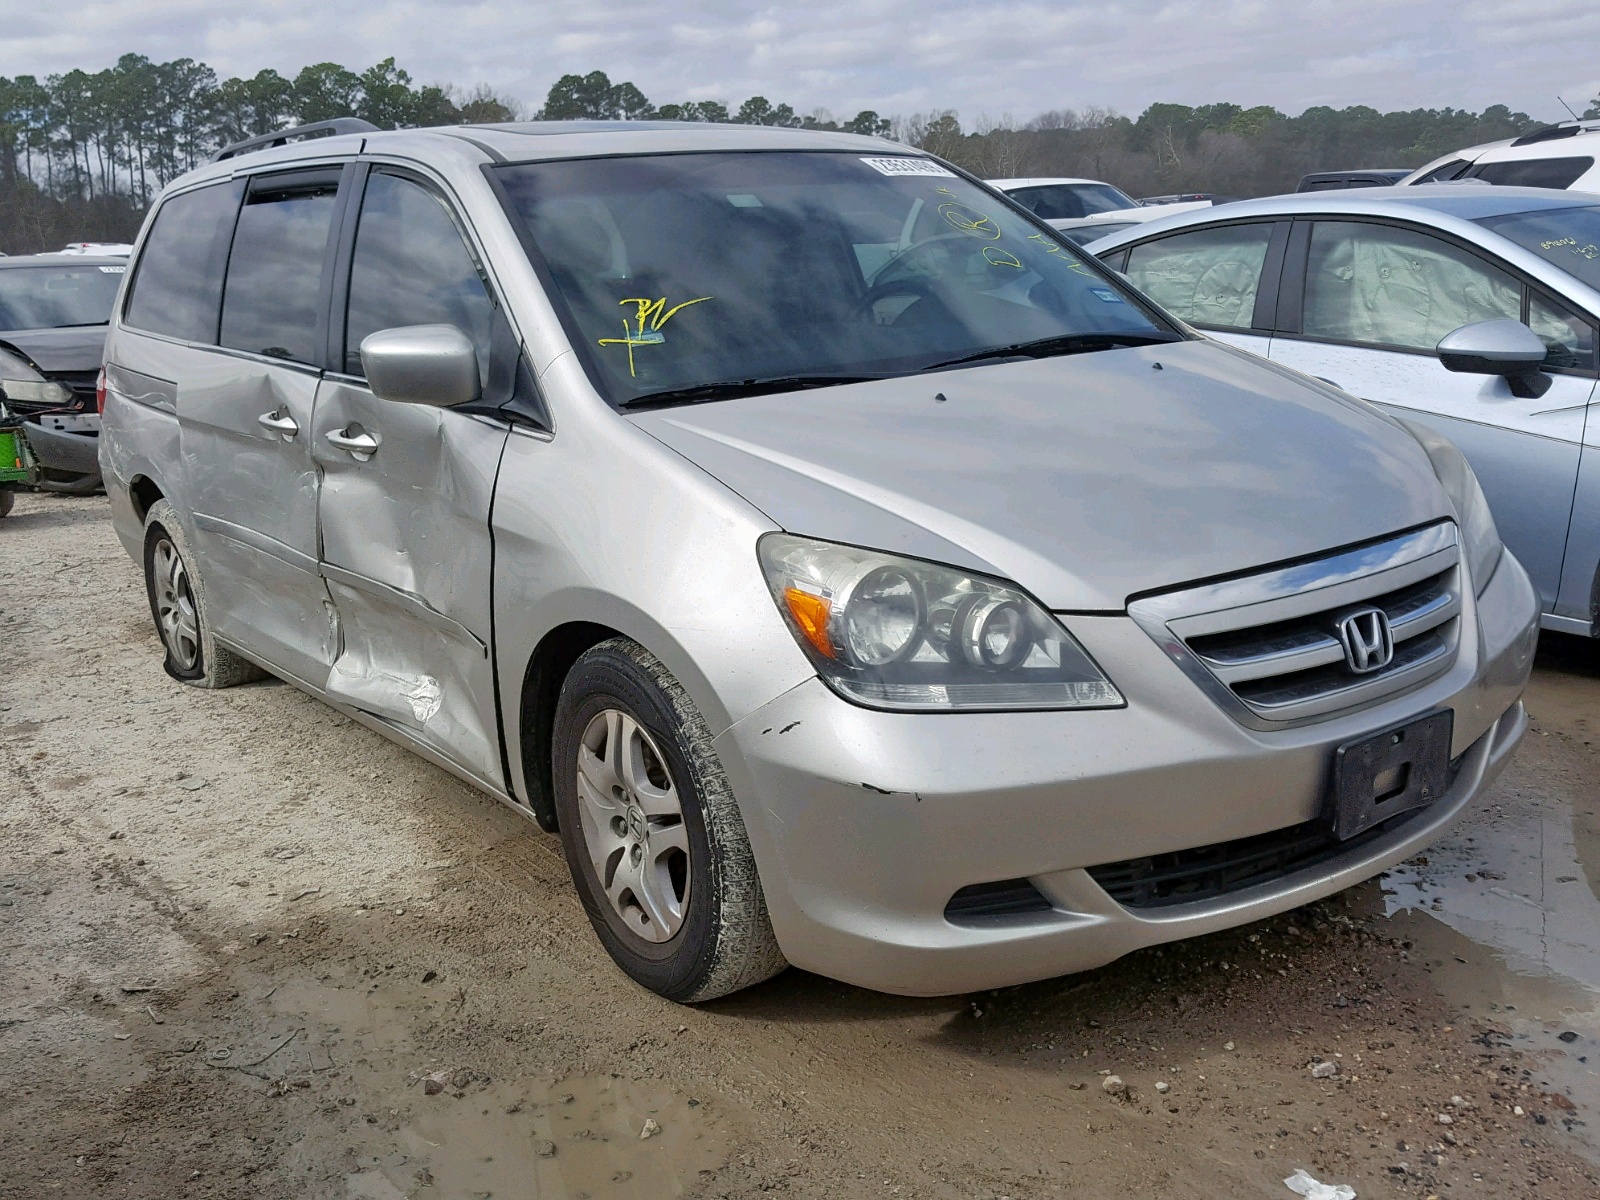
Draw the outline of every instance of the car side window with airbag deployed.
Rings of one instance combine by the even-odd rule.
[[[1173,314],[1192,324],[1246,330],[1251,328],[1258,288],[1273,228],[1272,222],[1203,229],[1156,240],[1132,247],[1125,272],[1136,286]]]
[[[441,197],[417,182],[384,172],[375,172],[368,178],[352,259],[345,346],[345,371],[364,376],[359,350],[363,338],[382,329],[445,323],[456,327],[474,343],[485,384],[488,380],[491,336],[495,307],[472,253]]]
[[[282,182],[254,180],[241,210],[229,260],[223,299],[220,344],[229,348],[319,366],[325,357],[318,319],[324,264],[337,201],[338,175],[328,174],[312,181],[293,177]]]
[[[1463,325],[1494,319],[1521,320],[1522,286],[1512,276],[1471,253],[1441,239],[1412,230],[1375,223],[1324,221],[1314,224],[1310,240],[1302,329],[1306,336],[1356,344],[1393,347],[1433,352],[1443,337]]]

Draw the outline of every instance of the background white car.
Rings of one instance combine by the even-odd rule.
[[[1507,186],[1559,188],[1600,193],[1600,120],[1590,119],[1552,125],[1517,138],[1473,146],[1431,161],[1401,180],[1397,186],[1476,179],[1484,183]]]
[[[1053,227],[1068,233],[1072,240],[1080,244],[1093,239],[1076,231],[1081,220],[1109,220],[1124,223],[1143,222],[1194,209],[1212,207],[1210,200],[1160,204],[1142,204],[1111,184],[1093,179],[1044,177],[989,180],[988,185],[1004,193]]]

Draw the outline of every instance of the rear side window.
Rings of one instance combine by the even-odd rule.
[[[325,174],[307,181],[304,176],[254,181],[240,213],[229,261],[223,299],[220,345],[232,348],[309,364],[321,364],[326,349],[317,320],[324,267],[336,205],[338,174]]]
[[[367,181],[352,261],[345,348],[345,371],[364,375],[359,353],[360,342],[371,333],[390,328],[429,324],[448,324],[457,327],[475,343],[481,371],[487,373],[494,306],[472,254],[441,197],[414,181],[375,171]]]
[[[229,181],[171,197],[161,207],[140,254],[124,315],[124,322],[133,328],[194,342],[214,345],[217,339],[224,267],[244,185],[242,181]]]
[[[1567,157],[1498,162],[1480,164],[1470,175],[1494,185],[1567,189],[1595,164],[1594,158],[1586,156]]]
[[[1198,230],[1140,244],[1131,249],[1126,272],[1138,288],[1178,317],[1193,324],[1238,329],[1251,329],[1258,287],[1273,227],[1269,222]]]

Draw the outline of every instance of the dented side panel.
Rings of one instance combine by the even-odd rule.
[[[495,475],[507,433],[506,426],[440,409],[378,400],[361,382],[328,378],[318,392],[312,423],[312,454],[322,472],[320,565],[336,616],[340,648],[325,682],[330,697],[390,722],[493,786],[504,788],[489,649],[492,548],[488,521]],[[330,440],[329,435],[346,439],[367,436],[377,444],[369,451],[353,451]]]
[[[182,351],[177,398],[181,468],[186,480],[196,549],[205,567],[214,627],[226,639],[314,685],[322,685],[333,656],[333,639],[327,616],[326,592],[317,573],[316,471],[308,450],[311,409],[319,374],[311,369],[212,350],[190,348]],[[263,417],[293,423],[274,430],[263,424]]]

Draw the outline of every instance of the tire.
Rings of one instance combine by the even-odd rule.
[[[617,637],[594,646],[577,660],[564,682],[555,716],[552,756],[555,799],[563,845],[574,884],[602,944],[625,973],[645,987],[673,1001],[695,1004],[768,980],[788,966],[776,943],[740,809],[715,754],[707,725],[679,683],[653,655],[629,639]]]
[[[165,652],[164,668],[171,677],[189,685],[204,688],[224,688],[266,677],[264,672],[249,661],[216,644],[207,610],[204,584],[174,507],[164,499],[151,506],[145,522],[144,568],[151,613]]]
[[[15,502],[15,494],[14,489],[9,487],[0,487],[0,518],[7,516],[11,512]]]

